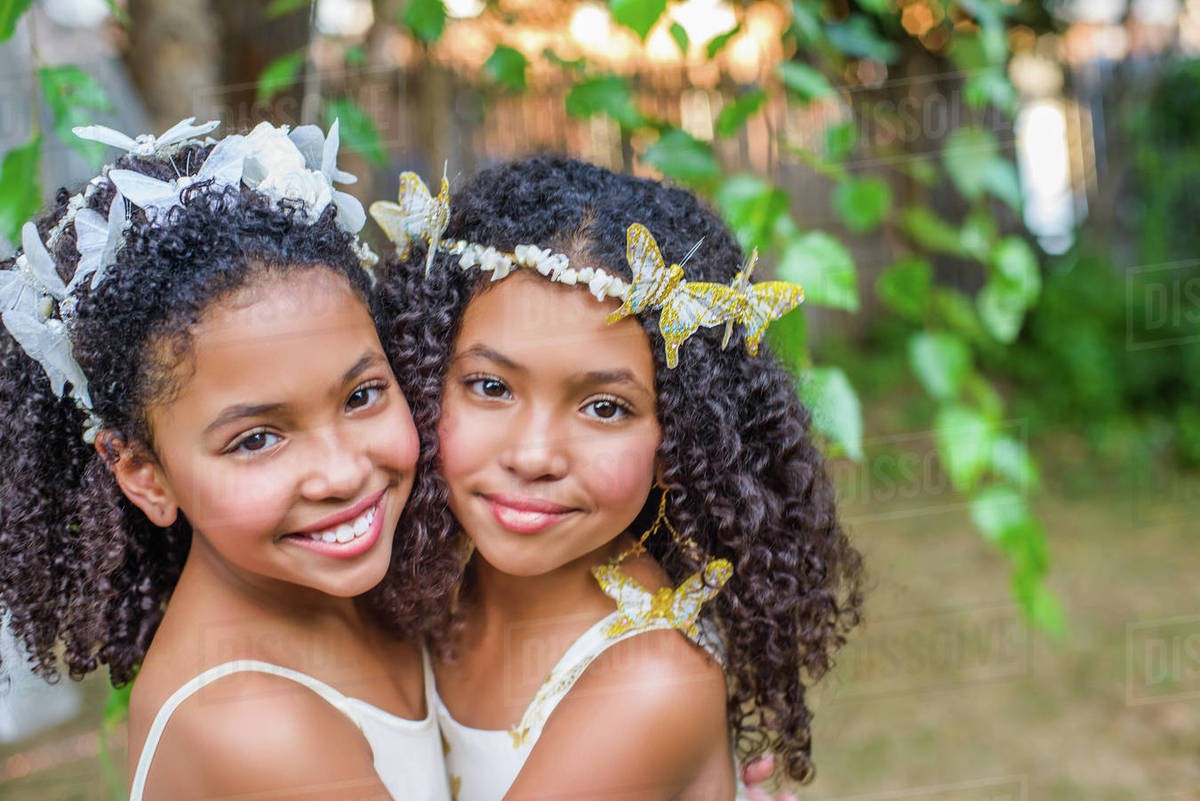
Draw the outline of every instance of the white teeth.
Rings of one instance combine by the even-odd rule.
[[[312,533],[308,535],[311,540],[329,543],[346,543],[368,532],[375,519],[375,508],[373,507],[354,520],[323,532]]]

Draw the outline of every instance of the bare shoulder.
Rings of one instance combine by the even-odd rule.
[[[630,703],[661,705],[687,700],[691,707],[712,705],[721,710],[723,716],[726,687],[722,669],[709,653],[674,630],[659,630],[642,633],[628,638],[603,651],[581,676],[571,694],[628,696]]]
[[[188,799],[259,793],[271,798],[308,800],[344,798],[385,799],[389,796],[375,773],[370,746],[352,721],[321,696],[294,681],[264,673],[240,672],[220,679],[191,695],[172,715],[155,752],[146,787],[145,799]]]
[[[642,801],[676,798],[707,779],[715,764],[730,775],[721,779],[722,786],[732,787],[732,768],[726,726],[726,688],[721,668],[708,654],[673,630],[642,633],[609,647],[587,669],[551,715],[537,743],[506,799],[555,797],[555,793],[573,793],[573,797],[617,798]]]

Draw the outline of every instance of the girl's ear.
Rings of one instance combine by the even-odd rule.
[[[178,517],[178,506],[172,489],[157,461],[137,448],[125,444],[116,432],[104,430],[97,436],[95,447],[108,466],[125,496],[144,513],[153,524],[161,528],[172,525]]]

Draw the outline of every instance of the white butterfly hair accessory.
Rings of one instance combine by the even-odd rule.
[[[108,176],[120,193],[132,203],[144,209],[150,218],[157,221],[165,220],[165,213],[174,206],[181,205],[184,193],[191,185],[211,180],[216,187],[235,187],[240,185],[246,156],[244,147],[245,137],[234,135],[225,138],[214,147],[195,175],[184,175],[169,181],[163,181],[132,170],[114,169],[109,171]]]
[[[402,258],[406,256],[414,240],[423,239],[427,244],[426,273],[428,277],[433,258],[439,247],[439,241],[449,222],[449,187],[445,167],[439,194],[434,197],[419,176],[413,172],[404,172],[399,177],[398,203],[378,201],[371,205],[370,213],[396,247]],[[497,260],[488,255],[488,264],[507,272],[503,259]]]
[[[80,256],[75,273],[67,289],[69,295],[86,277],[91,276],[90,287],[95,288],[103,279],[107,268],[115,262],[116,254],[123,242],[125,230],[129,227],[125,199],[118,190],[111,202],[107,218],[90,209],[83,209],[75,216],[76,243]]]
[[[194,125],[195,117],[191,117],[181,121],[158,136],[143,134],[133,137],[103,125],[77,126],[71,130],[79,138],[98,142],[127,151],[131,155],[144,158],[160,154],[169,154],[198,138],[207,134],[220,125],[219,121],[211,121],[198,125]]]
[[[67,383],[71,384],[71,397],[79,408],[89,415],[85,435],[94,438],[98,421],[92,413],[86,378],[74,357],[66,325],[52,316],[55,301],[64,302],[68,297],[68,287],[58,275],[54,261],[41,239],[33,222],[26,222],[22,228],[22,253],[17,257],[14,269],[0,272],[0,317],[5,327],[23,350],[43,368],[56,395],[61,395]]]

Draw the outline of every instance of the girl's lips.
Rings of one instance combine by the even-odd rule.
[[[497,494],[482,495],[493,516],[502,527],[516,533],[530,534],[539,532],[559,522],[576,510],[572,508],[535,498]]]
[[[348,558],[360,555],[369,550],[379,538],[383,528],[384,509],[388,491],[384,490],[377,497],[374,504],[363,509],[359,514],[365,514],[369,511],[373,512],[373,517],[366,532],[346,542],[330,542],[312,539],[310,531],[287,535],[283,540],[321,555],[338,558]],[[354,518],[347,518],[344,513],[335,517],[326,519],[337,522],[347,522]]]

